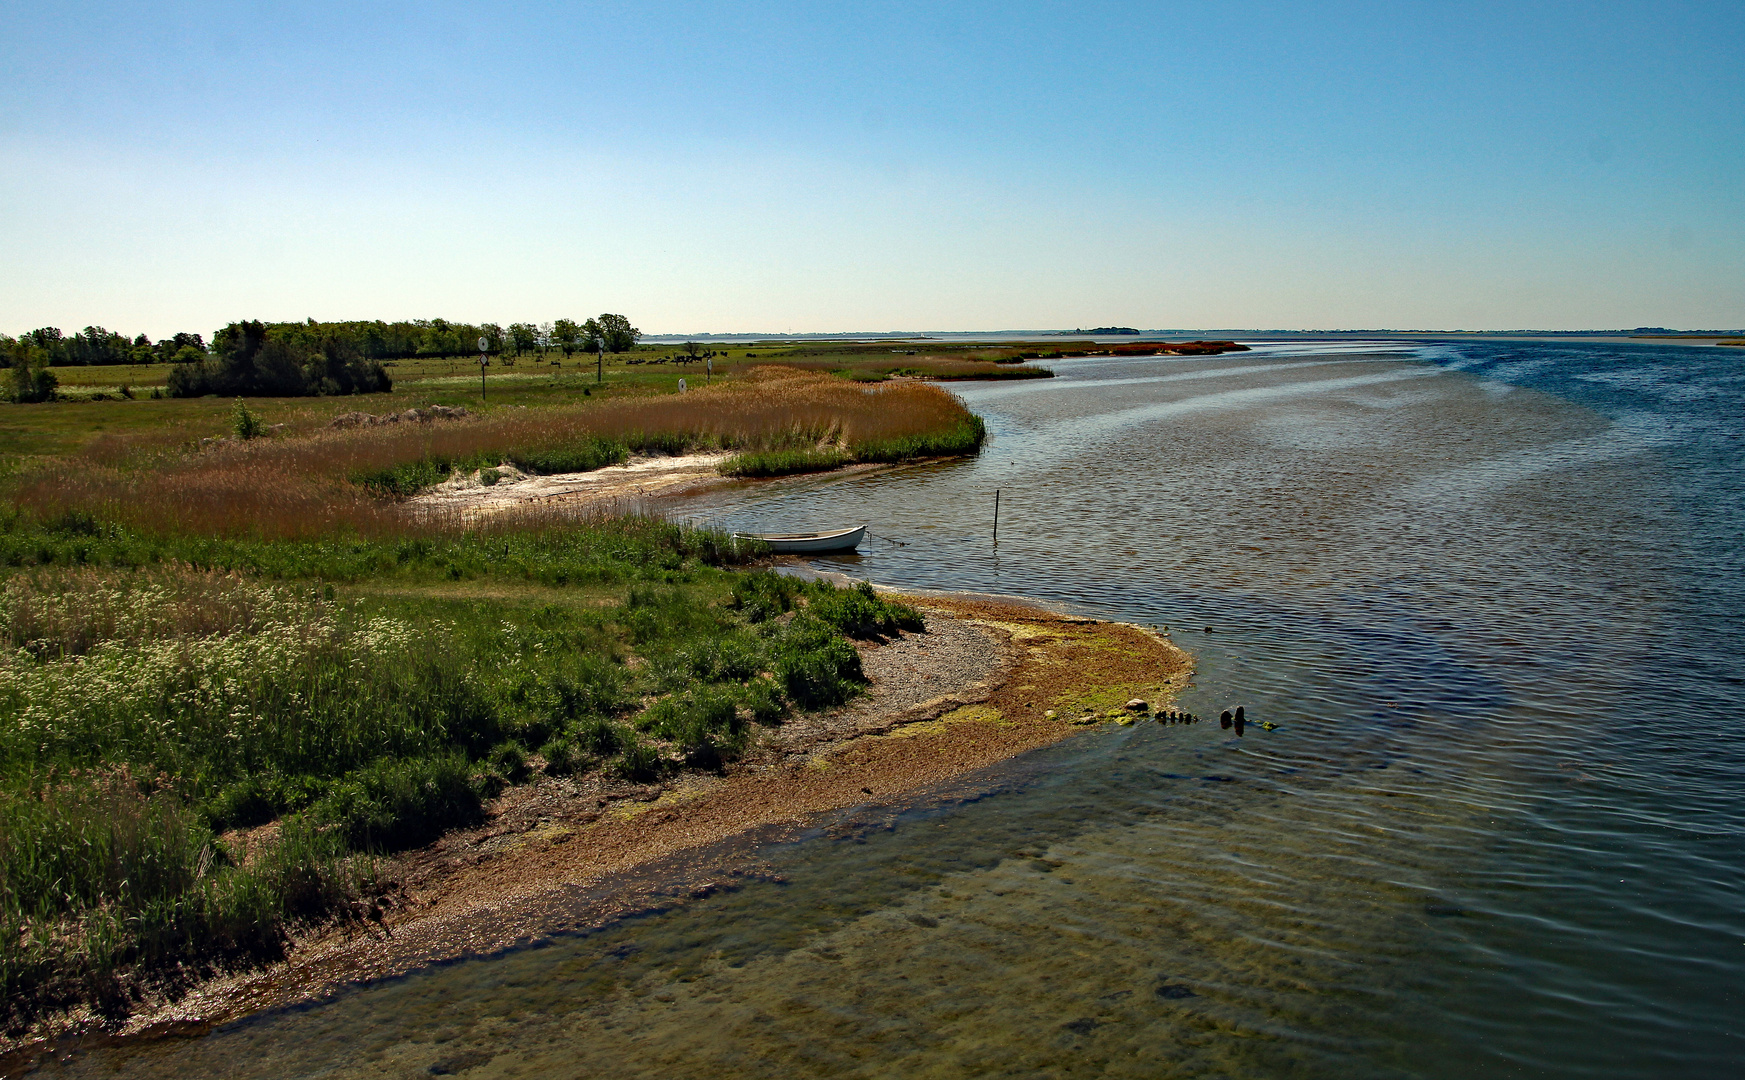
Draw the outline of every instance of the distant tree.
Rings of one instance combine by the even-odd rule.
[[[601,325],[598,320],[591,318],[583,322],[581,352],[597,353],[602,351],[604,347],[604,335]]]
[[[512,323],[508,329],[509,338],[517,357],[531,351],[536,347],[538,339],[538,332],[536,327],[531,324],[523,323]]]
[[[78,365],[108,365],[128,362],[132,355],[131,341],[122,335],[98,326],[87,326],[83,331],[64,341],[61,355],[50,361]]]
[[[26,346],[21,349],[15,349],[10,367],[10,399],[16,403],[37,403],[53,400],[57,394],[58,380],[49,367],[46,359],[47,351],[38,347]]]
[[[333,324],[264,324],[255,320],[230,324],[214,335],[211,354],[187,344],[176,355],[177,365],[169,374],[168,389],[173,398],[220,394],[235,396],[295,396],[381,392],[391,389],[391,381],[379,361],[363,357],[358,347],[361,334],[336,330]]]
[[[206,348],[203,336],[197,333],[187,333],[179,332],[170,338],[161,340],[157,343],[156,350],[160,362],[172,362],[179,363],[190,362],[181,358],[185,350],[192,349],[197,354],[196,359],[204,356]]]
[[[486,323],[479,326],[479,336],[488,339],[488,352],[498,352],[502,350],[505,337],[503,329],[496,324]]]
[[[63,337],[62,331],[53,327],[46,327],[34,330],[24,335],[24,340],[32,346],[51,352],[60,345]]]
[[[566,359],[572,355],[579,345],[582,331],[580,326],[572,320],[566,319],[557,319],[552,325],[552,335],[554,344],[561,349]]]
[[[603,341],[607,350],[614,353],[620,353],[630,350],[642,335],[641,331],[630,324],[627,318],[621,315],[608,313],[599,316],[598,323]]]
[[[689,363],[698,359],[702,352],[700,344],[694,341],[688,341],[683,344],[682,349],[685,356],[685,363]]]

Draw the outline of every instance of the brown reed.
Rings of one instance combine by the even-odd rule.
[[[373,537],[444,528],[441,521],[427,515],[414,520],[396,504],[363,490],[352,478],[428,459],[458,461],[560,449],[599,439],[690,449],[766,450],[811,446],[867,447],[950,429],[973,418],[957,398],[936,386],[906,380],[867,385],[782,367],[755,368],[739,380],[686,393],[567,406],[501,409],[471,420],[322,430],[306,435],[222,442],[201,450],[167,453],[160,438],[143,441],[132,455],[118,436],[23,479],[13,493],[17,509],[46,520],[76,512],[154,532],[292,539],[347,532]]]

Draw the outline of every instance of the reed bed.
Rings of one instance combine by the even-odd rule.
[[[88,452],[24,478],[15,489],[15,506],[41,521],[82,515],[150,531],[289,539],[346,533],[369,537],[395,536],[442,526],[441,520],[406,515],[392,499],[443,479],[455,469],[510,463],[537,472],[582,471],[622,459],[628,452],[679,453],[696,450],[732,450],[751,455],[801,451],[811,454],[785,460],[818,469],[849,461],[898,461],[916,457],[974,452],[986,437],[981,422],[950,393],[915,381],[867,385],[781,368],[764,368],[744,380],[679,395],[615,400],[594,405],[505,409],[469,421],[401,424],[324,430],[309,435],[224,442],[199,452],[127,454],[120,440],[104,440]],[[750,468],[729,466],[728,473],[760,475],[754,459]]]
[[[902,380],[973,381],[1048,378],[1054,376],[1050,369],[1017,363],[1016,354],[998,360],[976,357],[934,356],[865,356],[850,352],[842,355],[811,358],[778,359],[781,365],[797,372],[820,373],[846,373],[851,380],[879,382],[901,375]]]

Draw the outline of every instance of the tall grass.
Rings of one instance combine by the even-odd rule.
[[[341,533],[275,540],[246,535],[217,537],[148,531],[73,513],[46,523],[24,515],[0,516],[0,568],[66,567],[147,568],[164,564],[285,579],[319,579],[335,583],[382,577],[405,581],[507,579],[552,585],[615,584],[682,577],[691,567],[739,565],[767,552],[761,545],[652,518],[538,503],[480,522],[463,522],[457,514],[429,514],[416,519],[420,533],[401,528],[374,536]]]
[[[954,397],[936,387],[910,382],[866,386],[780,368],[755,370],[748,379],[679,395],[618,400],[585,406],[503,410],[470,421],[324,430],[311,435],[224,443],[198,453],[128,455],[122,440],[107,440],[90,451],[19,481],[14,505],[38,520],[60,520],[74,513],[150,531],[219,537],[304,538],[345,532],[378,538],[427,531],[435,523],[411,518],[386,495],[401,495],[442,478],[455,467],[511,461],[536,471],[566,471],[612,463],[630,451],[671,453],[702,449],[760,452],[835,449],[846,460],[893,460],[929,454],[973,452],[985,437],[980,421]]]
[[[128,967],[166,968],[184,962],[229,957],[256,959],[280,954],[286,930],[300,919],[320,917],[372,888],[372,868],[367,862],[346,856],[334,837],[301,820],[288,823],[275,842],[245,866],[234,861],[199,814],[169,786],[140,778],[124,767],[34,780],[0,789],[0,996],[0,1019],[11,1034],[40,1011],[84,1002],[105,1011],[118,1006],[125,990],[119,977]]]
[[[595,769],[644,781],[681,768],[716,768],[742,751],[756,723],[776,722],[786,709],[839,705],[862,688],[859,655],[844,637],[920,627],[914,612],[861,590],[792,582],[761,571],[730,582],[718,571],[641,575],[620,604],[528,605],[428,596],[349,603],[327,586],[165,565],[142,571],[38,570],[13,574],[0,593],[0,987],[15,1017],[68,1001],[112,998],[126,970],[224,955],[270,956],[296,921],[323,917],[371,886],[369,854],[423,844],[447,829],[477,823],[491,794],[527,777],[536,750],[557,775]],[[278,820],[268,840],[240,833]]]

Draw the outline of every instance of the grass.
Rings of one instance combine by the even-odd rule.
[[[683,395],[664,391],[672,375],[644,362],[596,391],[569,369],[560,377],[518,365],[481,409],[431,370],[378,398],[249,400],[265,436],[217,439],[236,428],[234,401],[121,399],[0,407],[1,478],[7,501],[0,513],[0,985],[8,1034],[74,1005],[124,1014],[130,998],[221,965],[276,957],[299,927],[364,911],[384,887],[381,858],[480,820],[492,798],[511,784],[588,774],[638,782],[733,761],[768,723],[847,700],[865,685],[852,639],[920,628],[916,614],[870,593],[797,582],[749,568],[762,546],[654,519],[531,509],[479,523],[411,510],[404,497],[460,469],[510,464],[531,472],[587,471],[638,453],[735,450],[729,469],[747,475],[975,451],[985,437],[980,421],[941,388],[912,381],[861,382],[812,371],[749,369]],[[469,405],[468,420],[334,428],[332,417],[361,407],[381,414],[424,404]]]
[[[508,463],[539,472],[591,468],[621,460],[629,451],[675,453],[707,448],[790,456],[728,465],[728,472],[780,464],[786,470],[851,461],[892,461],[976,451],[986,436],[980,421],[950,393],[915,382],[871,386],[777,369],[733,383],[682,395],[624,398],[590,405],[498,410],[472,420],[318,429],[283,437],[221,442],[194,453],[159,436],[110,436],[17,480],[15,506],[43,521],[85,515],[150,531],[282,539],[348,532],[371,537],[405,535],[432,527],[381,496],[403,496],[445,478],[454,470]]]
[[[864,686],[857,653],[846,638],[920,626],[913,612],[871,593],[695,564],[677,573],[641,562],[634,542],[611,561],[622,586],[602,591],[509,590],[489,599],[432,586],[356,593],[303,579],[277,581],[169,562],[131,570],[52,566],[12,572],[0,599],[0,981],[15,1029],[34,1014],[75,1003],[118,1002],[130,971],[276,955],[296,924],[326,918],[377,888],[374,856],[427,842],[445,829],[477,823],[490,796],[543,770],[558,776],[593,771],[644,781],[686,768],[717,768],[743,751],[758,725],[777,722],[788,710],[840,704]]]

